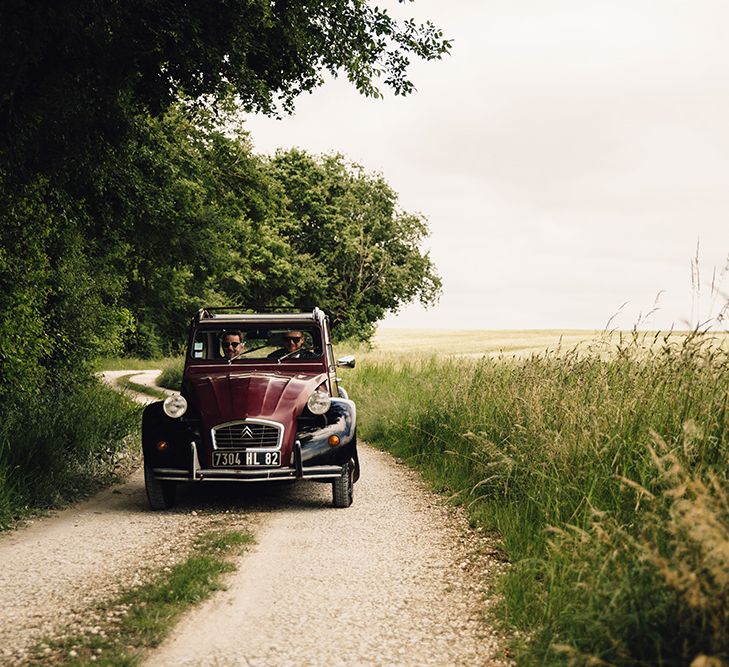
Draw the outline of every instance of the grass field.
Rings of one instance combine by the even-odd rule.
[[[418,468],[440,490],[467,506],[474,523],[501,535],[504,555],[513,565],[500,585],[504,597],[499,618],[521,639],[514,645],[519,664],[652,665],[722,665],[729,661],[729,363],[724,337],[704,335],[614,334],[607,338],[584,332],[560,332],[415,332],[381,331],[372,350],[357,350],[357,369],[339,371],[358,408],[360,435]]]
[[[602,332],[587,330],[507,330],[499,331],[477,330],[435,330],[413,329],[379,329],[373,340],[373,348],[381,352],[399,354],[437,355],[497,356],[502,353],[509,355],[526,355],[561,348],[584,347],[601,338]]]
[[[680,347],[685,339],[693,334],[687,331],[666,332],[652,331],[549,330],[459,330],[389,329],[378,329],[370,347],[356,346],[357,354],[369,359],[385,356],[389,358],[444,356],[454,356],[478,359],[486,356],[494,358],[526,357],[547,352],[555,353],[606,354],[621,347],[630,346],[636,351],[639,344],[641,350],[659,349],[667,345]],[[722,332],[703,334],[702,340],[713,345],[727,347],[729,343],[729,336]],[[340,347],[343,353],[348,345],[344,344]]]
[[[20,518],[47,508],[56,507],[85,496],[117,479],[117,472],[126,472],[129,465],[136,465],[138,448],[139,406],[93,379],[85,384],[67,387],[63,391],[49,392],[5,415],[0,422],[0,530],[7,528]]]

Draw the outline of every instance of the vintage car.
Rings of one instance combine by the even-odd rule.
[[[356,432],[356,410],[336,375],[336,366],[354,367],[353,356],[334,361],[328,318],[319,308],[304,312],[246,314],[225,309],[204,308],[191,321],[181,392],[146,407],[142,425],[145,484],[150,507],[156,511],[173,506],[178,482],[263,482],[308,480],[331,483],[334,507],[347,507],[352,504],[354,483],[359,477]]]

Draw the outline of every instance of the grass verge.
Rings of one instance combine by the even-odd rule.
[[[361,435],[417,467],[436,487],[466,505],[474,522],[501,535],[504,551],[512,565],[501,583],[504,601],[499,613],[506,626],[525,639],[515,648],[522,665],[582,664],[649,665],[721,664],[729,660],[729,358],[727,352],[699,335],[678,340],[629,340],[608,355],[548,354],[519,359],[432,359],[361,364],[355,371],[341,370],[347,386],[358,405]]]
[[[91,664],[110,666],[124,666],[138,664],[147,650],[158,646],[174,627],[181,614],[191,606],[199,603],[221,588],[223,574],[236,570],[231,559],[254,541],[249,533],[224,529],[208,531],[196,540],[191,554],[182,562],[161,574],[150,583],[134,588],[95,610],[95,616],[101,620],[85,632],[70,635],[60,641],[48,641],[39,643],[34,650],[31,665],[75,666]]]
[[[162,371],[157,380],[157,384],[163,387],[176,391],[180,391],[182,384],[182,380],[184,368],[184,357],[171,358],[167,360],[161,365]]]
[[[130,374],[117,378],[116,384],[122,388],[147,395],[159,399],[167,399],[168,393],[162,390],[152,386],[140,384],[135,382],[130,379],[135,374]]]
[[[170,357],[165,357],[154,359],[144,359],[133,357],[114,357],[108,358],[98,359],[94,366],[94,371],[98,372],[110,370],[147,370],[153,368],[160,368],[174,359]]]
[[[0,419],[0,529],[5,529],[21,518],[51,508],[56,508],[89,495],[114,481],[138,464],[139,456],[140,407],[96,380],[91,380],[38,395],[36,400],[17,405]]]

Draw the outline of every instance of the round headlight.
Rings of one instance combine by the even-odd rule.
[[[329,395],[322,391],[315,391],[309,398],[307,402],[307,407],[313,414],[320,415],[325,413],[329,410],[331,403],[331,399]]]
[[[163,409],[166,415],[172,418],[178,418],[185,414],[187,407],[187,402],[185,398],[178,394],[170,396],[163,401]]]

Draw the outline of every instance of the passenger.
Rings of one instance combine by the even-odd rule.
[[[276,350],[268,355],[268,359],[283,359],[314,358],[319,355],[309,350],[304,349],[305,337],[303,332],[298,330],[293,330],[285,333],[283,337],[284,344],[284,348]]]
[[[229,362],[241,355],[244,350],[244,335],[239,331],[231,331],[224,334],[221,342],[224,356]]]

